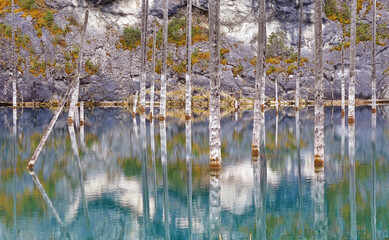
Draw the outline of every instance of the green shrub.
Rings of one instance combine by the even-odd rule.
[[[89,57],[85,63],[85,70],[88,74],[92,75],[96,73],[98,71],[99,67],[98,65],[93,63]]]
[[[286,46],[286,42],[285,41],[286,37],[286,33],[283,31],[279,31],[275,32],[272,32],[269,37],[266,52],[266,58],[271,58],[276,56],[281,57],[285,57],[290,56],[293,51],[293,49]]]
[[[140,45],[141,37],[141,31],[139,28],[129,27],[125,27],[123,31],[123,35],[121,41],[124,48],[129,49],[133,49]]]
[[[370,41],[372,36],[371,29],[370,25],[366,23],[360,22],[357,24],[357,28],[356,31],[357,37],[356,42],[358,43],[362,41]]]
[[[24,9],[30,10],[37,7],[36,6],[35,0],[19,0],[19,2],[20,6]]]
[[[50,28],[52,27],[54,22],[54,18],[51,12],[50,11],[46,11],[45,15],[43,15],[43,18],[45,22],[46,27]]]
[[[177,18],[175,17],[169,22],[168,27],[168,42],[174,43],[180,46],[182,46],[186,44],[186,32],[185,30],[186,26],[186,22],[184,18]]]

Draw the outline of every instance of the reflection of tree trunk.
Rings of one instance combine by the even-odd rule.
[[[155,201],[154,202],[155,204],[154,209],[157,209],[157,179],[156,174],[157,176],[155,157],[155,145],[154,128],[154,124],[151,120],[150,122],[150,128],[151,146],[152,161],[153,175],[153,183],[154,197]]]
[[[264,154],[260,154],[258,161],[253,161],[254,191],[254,197],[255,217],[256,233],[257,239],[266,239],[266,199],[267,177],[267,169],[266,159]],[[263,145],[261,148],[264,149]]]
[[[299,107],[300,89],[300,81],[301,75],[302,75],[300,71],[301,55],[302,34],[302,27],[303,9],[303,0],[300,0],[299,13],[299,33],[298,48],[297,65],[297,69],[298,75],[296,79],[296,83],[295,102],[295,109],[297,110]]]
[[[357,4],[357,0],[352,0],[351,13],[351,24],[350,45],[350,71],[349,88],[348,109],[348,122],[350,123],[354,123],[355,119],[355,81],[356,73],[355,69],[356,61],[355,56],[356,58],[356,32]]]
[[[87,224],[89,234],[92,235],[90,229],[90,220],[88,211],[88,207],[87,200],[85,194],[84,183],[81,168],[81,164],[78,149],[75,131],[73,124],[69,125],[68,126],[68,127],[71,143],[73,154],[76,161],[76,166],[77,166],[79,182],[81,190],[81,193],[83,205],[84,214],[86,221],[86,226]]]
[[[210,72],[211,76],[210,81],[210,93],[209,116],[209,129],[210,163],[210,167],[217,169],[221,167],[221,152],[220,145],[221,147],[220,132],[220,78],[219,74],[220,56],[219,44],[220,22],[219,15],[220,17],[220,0],[210,0],[209,5],[209,30],[210,42],[209,40],[210,48]]]
[[[376,149],[375,145],[376,139],[375,133],[376,129],[376,113],[373,113],[372,124],[372,151],[373,153],[371,165],[372,167],[372,193],[371,204],[372,218],[371,216],[372,238],[373,240],[377,239],[376,218],[376,211],[377,213],[376,204]]]
[[[57,221],[61,228],[65,233],[68,239],[71,239],[70,235],[67,230],[66,227],[60,218],[58,213],[54,207],[51,201],[40,182],[34,171],[29,171],[29,173],[31,176],[36,186],[40,192],[46,204],[52,211]]]
[[[350,198],[350,204],[351,226],[351,234],[350,232],[351,239],[357,239],[357,235],[356,214],[356,201],[355,170],[355,125],[353,124],[349,124],[348,130],[349,134],[349,148],[350,170],[350,174],[349,172],[350,177],[349,182],[350,180],[350,194],[349,192]]]
[[[12,0],[11,6],[12,16],[12,81],[13,91],[12,95],[13,103],[13,108],[16,108],[17,106],[17,98],[16,79],[17,79],[16,72],[16,57],[15,38],[15,32],[16,28],[15,21],[15,9],[14,0]]]
[[[84,152],[86,150],[85,137],[84,125],[85,121],[84,114],[84,103],[82,100],[80,103],[80,140],[81,148]]]
[[[165,239],[170,239],[169,220],[169,201],[168,185],[167,164],[167,152],[166,125],[166,121],[164,120],[160,122],[160,126],[161,146],[161,160],[163,171],[163,204],[164,217],[165,235]]]
[[[141,72],[140,93],[140,113],[144,113],[145,109],[146,95],[146,84],[147,76],[146,78],[147,71],[146,67],[147,61],[147,35],[148,13],[148,4],[149,6],[148,0],[142,0],[142,21],[141,42]]]
[[[318,171],[320,172],[315,172],[315,174],[312,188],[313,192],[314,210],[315,210],[314,215],[314,220],[315,232],[316,234],[315,239],[326,239],[326,225],[327,225],[325,213],[324,185],[325,183],[324,175],[324,171]]]
[[[192,2],[191,0],[187,0],[187,27],[186,25],[187,33],[186,39],[187,41],[187,58],[186,67],[187,65],[186,74],[186,98],[185,109],[186,119],[190,119],[191,117],[191,97],[192,93],[191,88],[191,76],[192,70],[191,63],[192,65],[191,59],[191,55],[192,51],[191,46],[192,43],[191,38],[192,30],[191,32],[192,26]]]
[[[372,25],[372,112],[375,113],[376,111],[376,63],[375,59],[376,51],[376,0],[373,0],[372,7],[373,20]]]
[[[162,120],[166,118],[166,90],[167,70],[167,43],[168,37],[167,39],[168,29],[168,0],[163,0],[163,33],[162,54],[162,64],[161,79],[161,83],[160,104],[160,119]]]
[[[302,236],[301,238],[304,239],[305,232],[304,232],[303,203],[303,198],[302,179],[302,174],[301,169],[302,171],[300,152],[300,117],[299,110],[300,109],[296,108],[296,113],[295,117],[296,123],[296,133],[297,153],[298,168],[299,188],[299,210],[300,228],[300,232]]]
[[[146,132],[146,127],[145,118],[144,114],[142,114],[141,119],[141,138],[142,144],[141,142],[142,150],[142,189],[143,211],[143,219],[144,239],[149,239],[150,233],[149,221],[150,217],[149,198],[148,177],[147,170],[147,153]]]
[[[150,118],[151,120],[154,116],[154,97],[155,93],[154,92],[155,88],[155,84],[154,81],[156,78],[156,74],[155,70],[156,64],[156,46],[157,28],[157,21],[155,17],[154,21],[153,38],[153,43],[152,62],[152,73],[150,91]]]
[[[17,206],[16,201],[17,196],[16,195],[16,183],[17,179],[16,178],[17,159],[17,137],[16,130],[15,117],[14,120],[14,140],[13,148],[14,152],[13,157],[14,155],[13,164],[13,181],[12,179],[13,187],[13,210],[14,220],[13,233],[13,237],[14,239],[18,239],[17,236],[17,215],[16,210]],[[15,107],[13,110],[14,111],[14,115],[17,110]]]
[[[193,239],[192,232],[192,219],[193,215],[192,204],[192,170],[191,145],[191,120],[187,120],[185,124],[186,136],[186,153],[187,179],[187,187],[188,193],[187,197],[188,211],[188,225],[189,239]]]
[[[315,137],[314,146],[315,168],[319,169],[323,168],[324,164],[324,114],[323,91],[323,65],[322,32],[322,19],[321,15],[322,11],[322,0],[315,0],[314,9],[315,7],[314,14],[315,48]]]
[[[81,35],[81,40],[80,44],[79,55],[77,65],[75,80],[76,81],[75,86],[71,94],[71,99],[69,109],[68,118],[68,122],[70,125],[73,121],[75,115],[75,111],[77,111],[77,109],[76,105],[78,101],[79,95],[80,77],[83,58],[83,47],[86,29],[87,27],[89,12],[90,11],[86,10],[85,13],[83,29]]]
[[[275,139],[276,153],[277,155],[278,145],[278,133],[279,117],[277,113],[276,116],[276,124]]]
[[[220,234],[221,226],[221,211],[220,198],[221,188],[219,176],[220,173],[217,171],[213,171],[212,173],[211,171],[210,182],[209,196],[210,206],[210,238],[208,239],[216,239],[221,233]]]

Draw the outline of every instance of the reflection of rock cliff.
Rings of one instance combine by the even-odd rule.
[[[54,22],[52,26],[37,26],[38,19],[32,18],[31,14],[17,13],[16,24],[24,36],[21,42],[18,62],[22,76],[18,81],[21,101],[47,101],[60,98],[63,94],[74,70],[75,50],[80,37],[79,31],[75,25],[80,24],[86,7],[90,8],[90,19],[87,32],[86,57],[89,61],[81,80],[81,97],[85,100],[101,101],[108,100],[123,100],[139,88],[139,49],[124,50],[120,47],[119,38],[125,26],[140,26],[140,0],[129,1],[121,0],[45,0],[46,4],[57,11],[53,14]],[[221,6],[221,29],[224,34],[222,47],[230,51],[223,54],[222,89],[233,92],[240,88],[245,96],[252,96],[254,84],[254,67],[250,62],[254,57],[256,45],[257,23],[256,25],[257,1],[241,0],[223,0]],[[267,2],[267,35],[282,30],[286,32],[285,43],[296,47],[298,36],[298,7],[296,1],[279,0]],[[333,93],[336,99],[340,97],[340,51],[330,51],[333,47],[337,46],[340,40],[337,23],[324,19],[325,75],[325,96],[330,99]],[[302,92],[304,98],[311,97],[311,91],[314,81],[310,70],[313,66],[313,37],[312,16],[313,1],[308,0],[304,2],[303,50],[301,55],[309,59],[308,69],[304,72]],[[369,42],[363,42],[358,45],[360,50],[357,55],[357,96],[363,98],[370,97],[370,58]],[[183,74],[179,69],[185,54],[185,48],[169,44],[172,65],[169,74],[169,90],[174,90],[185,82]],[[378,91],[379,97],[385,97],[386,81],[383,72],[387,67],[388,46],[378,46],[377,55],[378,68],[377,73]],[[207,58],[201,55],[193,67],[193,77],[194,85],[207,88],[208,84]],[[207,28],[206,12],[208,0],[197,0],[193,2],[195,7],[195,18],[200,26]],[[279,77],[280,93],[285,99],[293,96],[294,86],[294,75],[288,77]],[[171,16],[182,17],[185,11],[186,0],[169,1],[169,12]],[[161,0],[150,0],[150,15],[161,17]],[[0,85],[9,86],[7,66],[2,65],[0,71]],[[384,7],[379,12],[378,24],[382,24],[389,19],[388,10]],[[6,64],[10,56],[8,40],[0,48],[4,54],[2,60]],[[207,52],[208,44],[204,39],[194,44],[199,53]],[[273,80],[277,76],[272,76],[268,81],[266,93],[271,98],[274,94]],[[2,13],[1,23],[9,23],[11,19],[9,14]],[[370,12],[365,16],[361,16],[360,21],[370,24]],[[11,94],[0,95],[0,101],[10,101]],[[381,38],[382,44],[388,44],[388,38]],[[361,12],[368,8],[365,0]],[[348,60],[346,57],[346,74],[348,73],[347,64]]]

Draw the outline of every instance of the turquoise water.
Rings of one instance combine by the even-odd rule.
[[[171,113],[166,121],[167,149],[167,165],[161,164],[161,145],[160,124],[156,120],[152,125],[147,119],[143,128],[138,115],[134,121],[131,114],[122,109],[112,108],[100,108],[86,109],[86,124],[83,130],[76,128],[78,156],[74,154],[65,115],[60,117],[32,172],[26,170],[27,163],[52,115],[51,109],[19,109],[16,136],[12,126],[12,109],[0,108],[0,239],[221,239],[384,239],[389,237],[389,160],[388,156],[389,136],[389,107],[378,108],[374,142],[372,136],[371,108],[356,108],[355,165],[349,159],[347,126],[343,129],[341,123],[341,113],[339,108],[325,108],[325,158],[324,181],[318,182],[314,167],[313,145],[314,135],[313,107],[300,111],[300,145],[296,140],[295,112],[285,108],[276,119],[274,110],[266,111],[264,147],[259,161],[253,162],[251,158],[252,112],[224,113],[221,121],[222,167],[220,173],[209,173],[208,122],[206,114],[196,114],[191,123],[192,150],[190,161],[186,161],[185,122],[178,113]],[[155,155],[152,149],[151,131],[154,131]],[[146,137],[146,149],[141,148],[144,133]]]

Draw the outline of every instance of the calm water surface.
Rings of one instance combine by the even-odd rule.
[[[326,108],[325,133],[325,161],[324,180],[321,184],[316,180],[313,151],[314,131],[313,108],[302,110],[300,114],[301,124],[299,145],[296,140],[295,111],[285,110],[276,119],[274,110],[266,113],[264,147],[259,161],[253,162],[251,157],[252,111],[246,111],[235,114],[224,114],[221,122],[222,166],[220,173],[209,173],[208,121],[206,115],[195,116],[191,124],[192,150],[189,163],[186,159],[185,132],[185,122],[173,114],[166,121],[167,151],[167,165],[161,163],[161,130],[158,120],[151,124],[147,119],[144,126],[137,115],[135,120],[123,109],[103,109],[97,108],[86,110],[86,124],[83,129],[76,127],[75,136],[70,136],[65,114],[59,119],[32,173],[26,170],[27,163],[52,115],[50,109],[26,109],[18,111],[18,123],[15,136],[12,124],[12,109],[0,108],[0,239],[220,239],[307,239],[382,239],[389,238],[389,160],[388,156],[389,136],[389,106],[378,109],[376,129],[373,135],[370,108],[357,108],[356,114],[355,151],[355,165],[349,160],[347,125],[343,128],[341,124],[341,113],[339,108]],[[146,136],[146,149],[142,150],[142,137]]]

